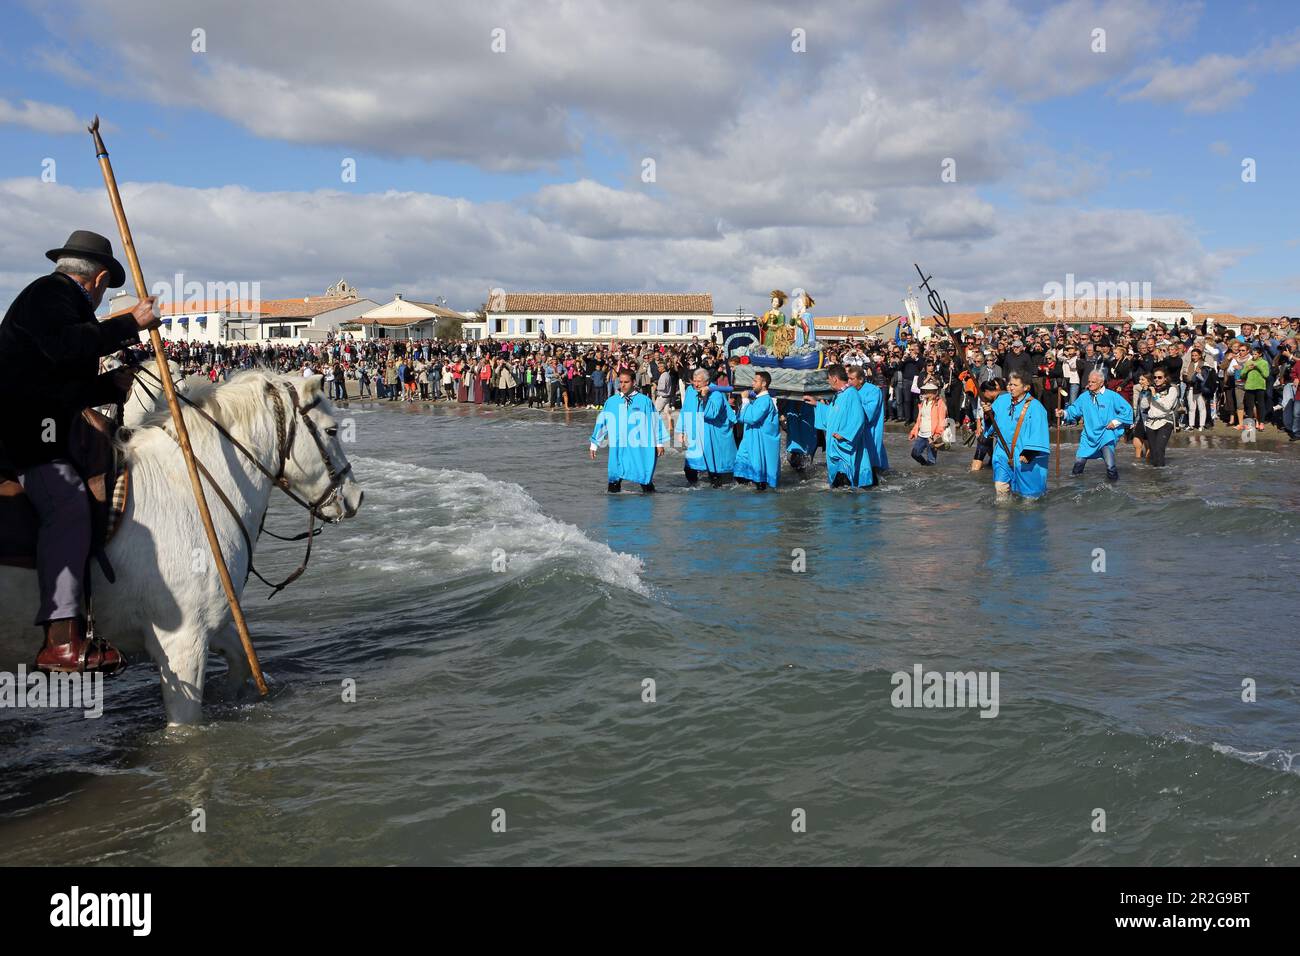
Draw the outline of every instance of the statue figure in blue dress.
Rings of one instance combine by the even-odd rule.
[[[795,326],[795,349],[813,351],[817,346],[813,315],[811,310],[815,300],[806,290],[796,289],[793,296],[792,315]]]

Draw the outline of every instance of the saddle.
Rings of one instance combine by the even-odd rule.
[[[113,582],[115,577],[104,551],[116,531],[129,494],[129,470],[125,468],[115,442],[118,427],[114,421],[89,407],[74,421],[68,441],[69,458],[85,483],[90,504],[92,531],[91,553],[96,557],[108,581]],[[32,569],[36,568],[36,552],[39,517],[18,480],[17,472],[0,447],[0,565]]]

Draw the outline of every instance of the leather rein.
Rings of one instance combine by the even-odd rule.
[[[278,466],[273,472],[206,410],[178,391],[175,398],[192,408],[250,462],[271,481],[272,485],[308,512],[308,531],[288,538],[264,529],[269,506],[263,513],[255,538],[250,536],[236,508],[209,470],[198,457],[194,457],[195,464],[233,518],[243,537],[249,553],[248,572],[272,589],[269,600],[304,573],[310,560],[313,538],[324,529],[314,526],[317,519],[325,523],[335,523],[341,519],[325,517],[320,510],[337,499],[340,488],[352,470],[351,462],[341,469],[336,468],[317,425],[307,414],[322,401],[322,395],[305,405],[300,404],[296,390],[286,383],[284,387],[292,413],[288,415],[278,387],[267,381],[265,393],[274,400],[278,451]],[[299,419],[312,437],[330,480],[325,490],[313,501],[308,501],[294,491],[285,475],[285,468],[291,458]],[[290,575],[278,584],[267,581],[253,565],[253,544],[264,532],[274,538],[290,542],[307,540],[303,561]],[[135,369],[146,374],[162,386],[161,378],[149,368],[139,364]],[[142,381],[141,386],[156,402],[156,397]],[[180,439],[168,432],[178,444]]]

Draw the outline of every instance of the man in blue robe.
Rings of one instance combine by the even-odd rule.
[[[787,452],[792,468],[802,476],[813,466],[818,445],[818,432],[816,426],[814,409],[801,401],[786,399],[779,403],[780,409],[785,418],[787,437]]]
[[[826,457],[830,487],[869,487],[875,482],[871,462],[866,449],[869,433],[859,393],[849,385],[848,376],[843,366],[834,363],[826,369],[828,381],[837,394],[832,404],[818,403],[812,396],[804,395],[804,401],[815,407],[816,427],[826,433]]]
[[[675,436],[686,451],[684,471],[688,483],[694,485],[698,480],[700,472],[706,472],[713,487],[720,487],[732,473],[737,452],[732,428],[736,418],[724,392],[710,389],[708,370],[698,367],[693,373],[692,384],[686,388],[682,408],[675,431]]]
[[[884,445],[884,398],[882,390],[873,383],[867,380],[865,371],[861,366],[853,365],[846,368],[850,383],[857,391],[862,404],[869,435],[866,447],[872,468],[874,480],[878,481],[880,473],[889,468],[888,458]]]
[[[1082,419],[1083,429],[1071,474],[1077,476],[1083,474],[1087,459],[1104,458],[1109,481],[1115,481],[1119,478],[1114,448],[1125,427],[1133,424],[1133,410],[1128,401],[1118,393],[1105,388],[1102,372],[1094,371],[1089,374],[1087,390],[1066,408],[1057,410],[1057,415],[1070,425]]]
[[[617,394],[608,399],[598,416],[590,440],[589,458],[595,462],[598,446],[609,435],[608,492],[619,493],[623,479],[639,483],[646,494],[654,492],[653,478],[658,456],[663,454],[668,438],[667,431],[650,398],[636,389],[634,373],[626,369],[619,373]]]
[[[1030,395],[1031,378],[1028,372],[1014,371],[1007,381],[1007,391],[992,401],[990,422],[983,433],[993,441],[992,466],[996,494],[1000,501],[1012,494],[1031,499],[1040,498],[1047,491],[1047,463],[1050,457],[1050,434],[1046,408]]]
[[[741,411],[739,418],[745,427],[744,435],[735,459],[734,472],[736,480],[743,484],[754,482],[758,491],[777,486],[780,462],[780,415],[775,401],[768,392],[771,380],[770,373],[760,370],[754,373],[753,390],[749,393],[750,400]]]

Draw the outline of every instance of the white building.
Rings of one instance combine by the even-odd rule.
[[[348,322],[342,330],[357,333],[364,339],[387,338],[411,340],[460,337],[465,314],[445,307],[440,303],[423,302],[405,299],[402,294],[397,294],[391,302],[368,310]]]
[[[321,296],[257,301],[191,301],[161,305],[163,337],[170,341],[239,344],[309,340],[320,341],[346,323],[379,305],[368,298],[359,298],[355,290],[341,280]],[[108,314],[113,315],[133,308],[137,300],[133,294],[123,291],[108,302]]]
[[[1128,307],[1127,312],[1135,329],[1142,329],[1152,322],[1159,322],[1168,327],[1177,326],[1182,319],[1189,325],[1194,323],[1194,308],[1188,301],[1173,299],[1152,299],[1145,303],[1141,303]]]
[[[488,296],[486,334],[497,339],[537,339],[544,333],[547,338],[593,341],[688,341],[693,337],[707,338],[713,318],[712,296],[708,293],[589,293],[499,292]]]

